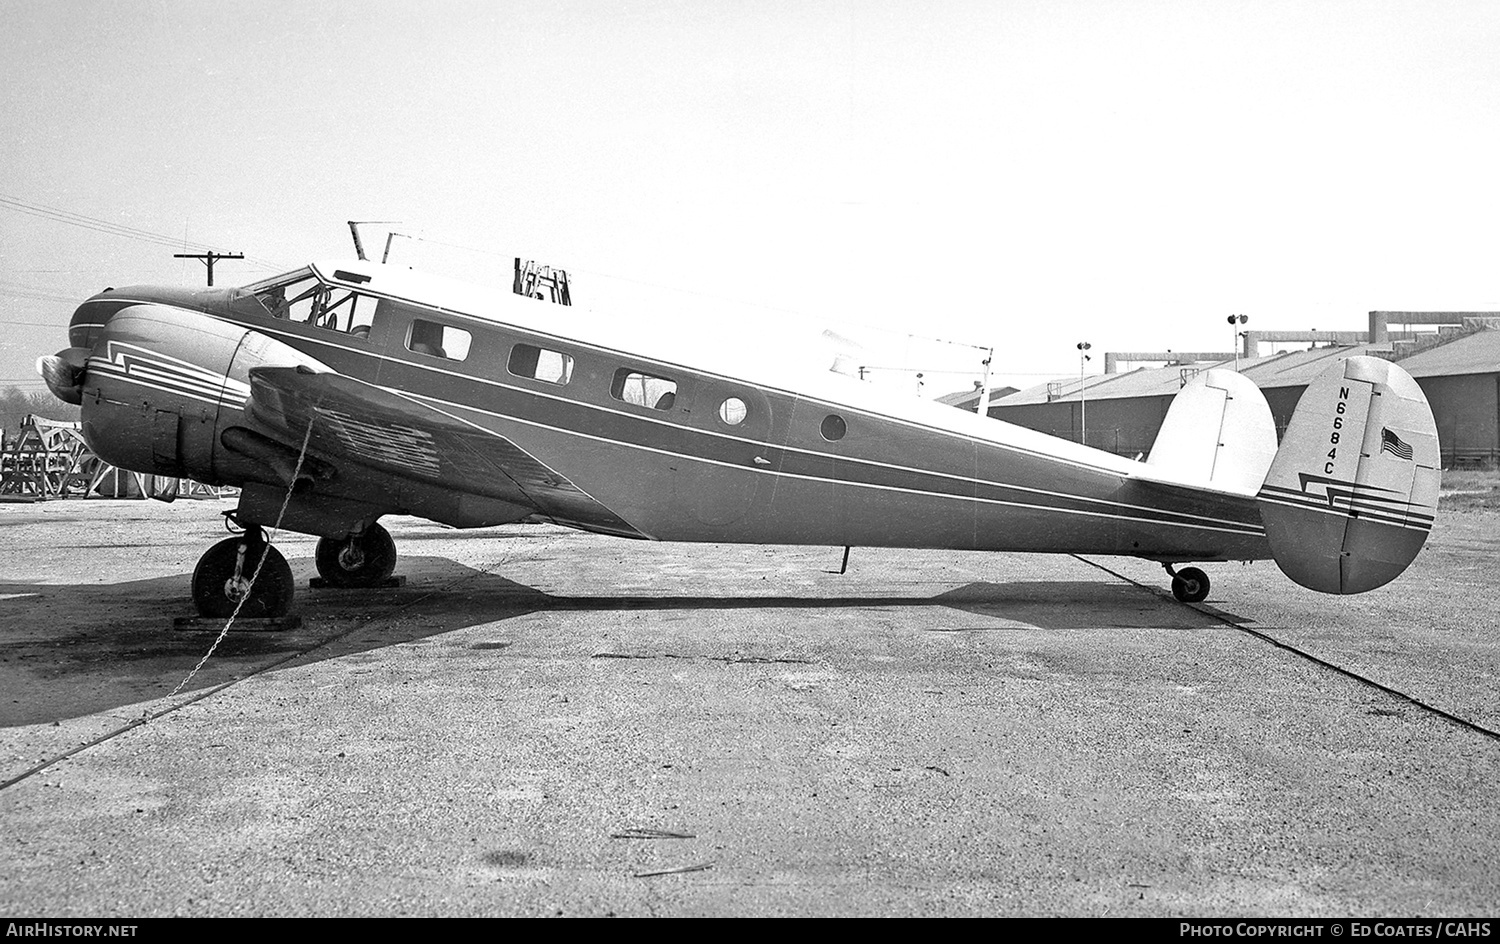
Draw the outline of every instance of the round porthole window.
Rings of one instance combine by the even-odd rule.
[[[719,417],[726,425],[737,426],[745,420],[749,409],[743,400],[735,397],[730,397],[721,403],[718,413]]]
[[[838,415],[831,414],[826,416],[821,425],[821,432],[824,439],[833,442],[841,440],[847,432],[847,423]]]

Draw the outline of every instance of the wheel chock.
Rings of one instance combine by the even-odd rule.
[[[310,578],[307,586],[312,589],[347,590],[359,590],[386,589],[402,587],[406,584],[406,577],[402,575],[393,575],[367,586],[342,586],[331,583],[325,578],[319,576]]]
[[[235,619],[230,632],[278,632],[302,628],[302,618],[294,614],[282,617],[259,618],[243,617]],[[223,630],[225,620],[220,618],[186,617],[175,617],[173,621],[173,629],[178,631],[219,633]]]

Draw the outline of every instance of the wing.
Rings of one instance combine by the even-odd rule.
[[[647,537],[550,467],[497,432],[389,390],[336,372],[317,372],[297,367],[261,367],[250,370],[251,393],[246,410],[255,421],[277,431],[283,441],[298,447],[307,436],[309,451],[330,464],[355,463],[382,473],[440,488],[488,497],[531,508],[555,522],[582,529],[636,538]]]

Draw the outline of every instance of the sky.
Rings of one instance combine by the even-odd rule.
[[[241,284],[318,259],[353,257],[347,220],[397,221],[363,230],[377,253],[393,229],[391,262],[508,288],[515,255],[569,270],[575,304],[668,320],[714,344],[815,320],[863,344],[871,380],[933,395],[971,387],[988,346],[995,346],[994,382],[1022,387],[1079,374],[1078,342],[1090,342],[1096,374],[1109,350],[1229,350],[1228,314],[1248,314],[1250,329],[1364,330],[1369,310],[1500,310],[1500,5],[1489,0],[987,0],[611,0],[532,3],[388,0],[0,0],[0,386],[19,381],[36,391],[35,357],[66,346],[64,326],[77,302],[108,285],[204,283],[204,265],[171,254],[210,248],[248,256],[215,265],[217,284]]]

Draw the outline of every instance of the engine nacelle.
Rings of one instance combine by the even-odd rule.
[[[266,478],[263,465],[223,445],[223,432],[246,425],[245,407],[251,392],[249,370],[263,366],[305,366],[323,372],[327,366],[264,334],[201,314],[163,306],[137,305],[116,312],[98,335],[78,380],[82,403],[82,435],[92,450],[108,463],[132,471],[192,479],[212,485],[241,484],[247,478]]]

